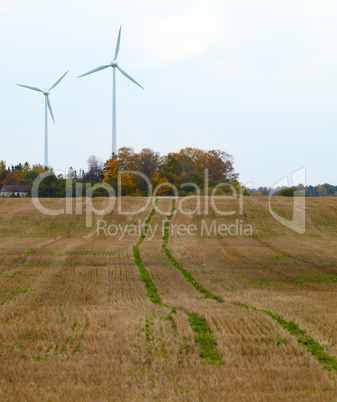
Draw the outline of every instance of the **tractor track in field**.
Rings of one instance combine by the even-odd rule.
[[[175,211],[175,200],[173,200],[172,205],[171,212],[165,224],[165,228],[164,233],[162,249],[166,256],[168,262],[174,267],[179,270],[186,280],[190,283],[206,298],[212,299],[219,303],[224,303],[233,305],[237,307],[246,309],[248,311],[259,312],[264,314],[276,322],[291,335],[296,338],[298,344],[302,345],[306,350],[314,356],[323,367],[324,370],[331,371],[337,371],[337,359],[325,352],[324,347],[317,341],[307,334],[306,330],[302,329],[295,323],[291,321],[286,321],[283,317],[268,310],[260,309],[235,301],[231,302],[225,301],[220,297],[207,290],[195,280],[191,273],[179,264],[175,259],[168,248],[169,227]]]
[[[147,295],[153,304],[171,309],[170,318],[178,310],[183,311],[187,316],[191,328],[194,334],[194,339],[199,351],[199,356],[202,360],[203,363],[208,364],[223,365],[224,363],[220,354],[217,348],[217,343],[209,326],[205,317],[190,312],[182,308],[171,306],[163,302],[158,293],[158,290],[151,278],[141,257],[139,248],[146,236],[148,227],[155,212],[155,208],[153,208],[146,221],[140,238],[133,248],[133,252],[135,263],[139,270],[141,279],[144,284],[147,291]]]

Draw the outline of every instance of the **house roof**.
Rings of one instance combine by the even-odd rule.
[[[4,185],[1,190],[1,192],[29,192],[30,190],[30,186],[28,185]]]

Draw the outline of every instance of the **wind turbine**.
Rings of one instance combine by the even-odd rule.
[[[50,91],[56,87],[69,71],[69,70],[60,78],[48,89],[44,91],[38,88],[30,86],[25,85],[17,84],[16,85],[36,91],[41,92],[44,94],[45,98],[45,146],[44,165],[46,167],[48,167],[48,114],[47,110],[48,108],[52,118],[54,123],[56,123],[55,122],[49,98]]]
[[[114,57],[113,61],[109,64],[98,67],[86,73],[79,76],[78,78],[94,73],[112,66],[113,72],[113,96],[112,119],[112,155],[115,155],[117,153],[116,136],[116,69],[118,69],[123,75],[141,88],[144,89],[139,83],[135,81],[132,77],[119,67],[117,60],[118,55],[120,47],[121,29],[122,27],[120,26]]]

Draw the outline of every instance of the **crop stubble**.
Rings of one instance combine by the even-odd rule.
[[[194,223],[200,227],[202,219],[230,223],[236,217],[253,226],[253,237],[224,238],[213,236],[182,237],[173,233],[168,236],[167,247],[175,261],[190,273],[196,282],[213,294],[221,297],[226,303],[207,298],[168,259],[163,249],[163,234],[160,229],[151,240],[145,239],[139,247],[142,260],[164,304],[177,307],[176,311],[152,304],[133,258],[133,248],[139,237],[127,236],[121,241],[114,237],[96,236],[94,227],[90,230],[85,227],[83,216],[48,217],[37,212],[28,200],[0,200],[1,215],[0,226],[1,249],[0,253],[0,321],[2,329],[0,336],[0,395],[2,399],[15,400],[31,395],[36,399],[144,399],[155,398],[268,400],[323,399],[336,397],[335,374],[323,370],[321,365],[290,333],[271,317],[259,310],[268,310],[296,323],[335,356],[336,299],[335,295],[336,249],[335,205],[333,199],[307,200],[307,230],[304,236],[296,235],[276,222],[268,212],[266,200],[261,197],[245,197],[244,216],[221,217],[216,214],[185,216],[176,212],[171,223]],[[186,311],[205,318],[216,340],[224,365],[203,364]],[[146,220],[152,210],[151,206],[138,215],[119,215],[114,211],[108,218],[109,222],[123,225]],[[275,210],[287,216],[291,213],[291,201],[275,200]],[[133,210],[146,201],[141,198],[123,198],[123,207]],[[172,204],[171,199],[159,199],[159,206],[170,213]],[[216,201],[225,209],[238,208],[234,201]],[[155,212],[150,223],[161,225],[166,218]],[[54,209],[60,208],[63,200],[45,200]],[[195,202],[186,200],[185,207],[193,209]],[[97,199],[97,207],[104,207],[106,200]],[[237,307],[238,303],[259,309]]]

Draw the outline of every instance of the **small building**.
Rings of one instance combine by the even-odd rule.
[[[30,186],[28,185],[5,185],[1,188],[0,195],[0,196],[11,197],[23,197],[27,195],[30,191]]]

